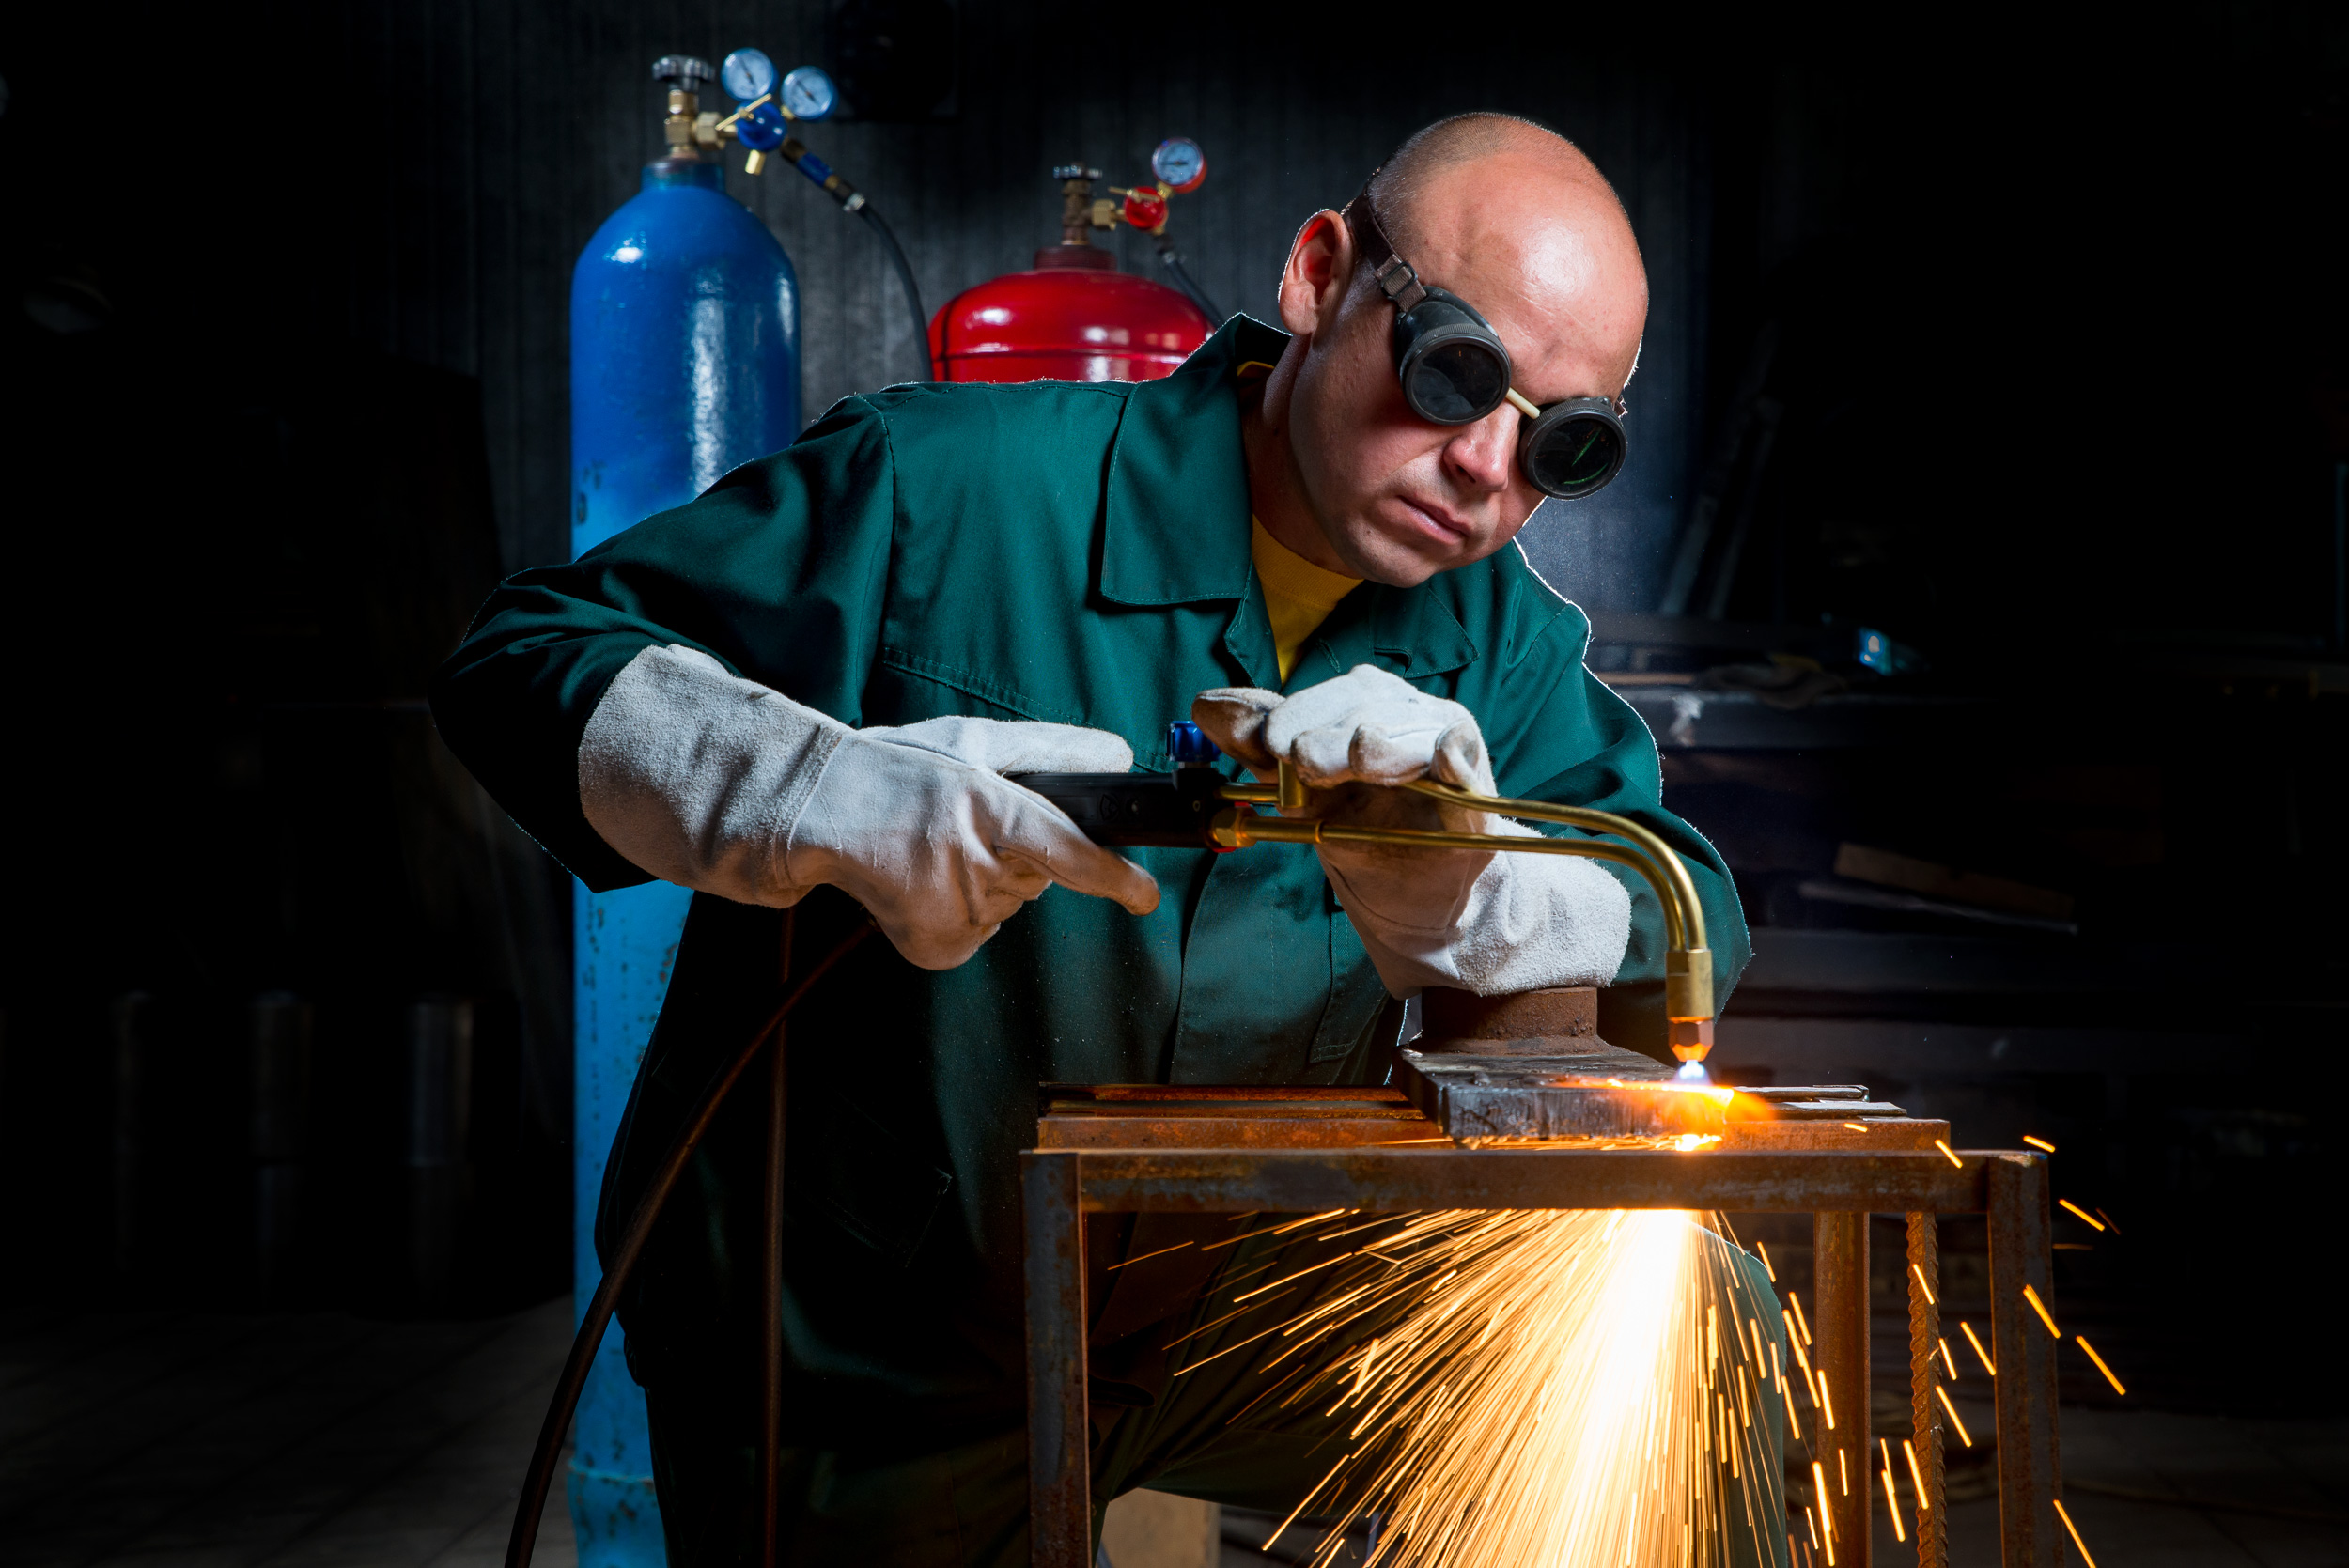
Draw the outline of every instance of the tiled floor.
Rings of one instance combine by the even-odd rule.
[[[155,1314],[43,1320],[20,1315],[0,1326],[0,1564],[11,1568],[489,1568],[501,1560],[520,1477],[568,1339],[568,1301],[555,1301],[506,1319],[474,1323],[381,1324],[336,1316],[237,1318]],[[537,1560],[547,1568],[576,1568],[560,1494],[549,1511]]]
[[[568,1303],[556,1301],[506,1319],[466,1324],[382,1324],[330,1315],[261,1318],[151,1315],[0,1319],[0,1568],[488,1568],[501,1560],[519,1478],[568,1338]],[[2068,1503],[2100,1568],[2307,1568],[2349,1563],[2349,1420],[2242,1421],[2147,1411],[2066,1408],[2061,1428]],[[1997,1561],[1997,1502],[1987,1499],[1952,1505],[1952,1568],[1993,1568]],[[548,1512],[537,1561],[548,1568],[577,1568],[560,1495]],[[1877,1563],[1914,1560],[1879,1516]],[[1271,1560],[1228,1545],[1225,1564]],[[1964,1410],[1978,1433],[1991,1426],[1984,1405]]]
[[[2349,1563],[2349,1420],[2244,1421],[2149,1411],[2065,1408],[2060,1421],[2065,1504],[2099,1568],[2322,1568]],[[1998,1520],[1995,1498],[1952,1507],[1952,1568],[1998,1568]],[[1875,1553],[1880,1563],[1913,1560],[1913,1547],[1895,1547],[1889,1523],[1879,1514]],[[1990,1407],[1959,1405],[1975,1432],[1990,1429]]]

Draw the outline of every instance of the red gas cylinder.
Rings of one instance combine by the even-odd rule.
[[[957,295],[932,318],[929,334],[932,356],[941,377],[948,381],[1018,382],[1047,379],[1081,381],[1154,380],[1168,375],[1205,341],[1212,327],[1204,314],[1176,289],[1116,272],[1110,252],[1080,242],[1037,250],[1034,270],[1006,274]]]

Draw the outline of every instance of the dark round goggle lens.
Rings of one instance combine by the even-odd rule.
[[[1623,432],[1614,423],[1595,414],[1563,419],[1539,430],[1524,458],[1527,474],[1538,489],[1554,497],[1570,498],[1587,494],[1605,485],[1621,467],[1625,454]]]
[[[1485,417],[1505,398],[1508,367],[1487,346],[1470,338],[1434,344],[1414,357],[1407,367],[1406,398],[1420,416],[1440,424],[1467,424]]]

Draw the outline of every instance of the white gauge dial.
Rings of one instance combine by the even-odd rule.
[[[1176,191],[1188,191],[1195,187],[1204,178],[1206,163],[1204,152],[1197,143],[1184,136],[1164,140],[1151,156],[1152,168],[1160,181]]]
[[[826,118],[832,113],[836,102],[836,93],[831,78],[817,67],[801,66],[783,77],[781,95],[782,106],[799,120],[815,121]]]
[[[778,72],[770,56],[754,47],[735,50],[724,58],[721,70],[721,81],[726,91],[739,102],[748,102],[771,93],[777,83]]]

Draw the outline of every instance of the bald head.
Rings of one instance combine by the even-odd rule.
[[[1435,426],[1409,412],[1394,374],[1394,315],[1337,212],[1323,210],[1300,229],[1281,281],[1281,314],[1294,339],[1265,390],[1263,428],[1251,438],[1252,489],[1266,466],[1258,517],[1284,544],[1322,565],[1400,586],[1485,556],[1507,544],[1542,499],[1517,459],[1520,414],[1507,403],[1470,426]],[[1387,238],[1426,286],[1449,290],[1482,315],[1510,352],[1512,387],[1536,406],[1576,397],[1619,397],[1636,363],[1647,306],[1644,269],[1624,208],[1598,169],[1573,144],[1534,123],[1501,114],[1471,114],[1434,123],[1403,144],[1372,179],[1371,197]],[[1271,471],[1276,429],[1287,453],[1285,476]],[[1283,525],[1266,514],[1294,490]]]
[[[1594,163],[1567,139],[1532,121],[1498,112],[1453,116],[1420,130],[1397,147],[1369,182],[1372,203],[1389,238],[1424,280],[1460,294],[1491,318],[1486,301],[1505,299],[1567,325],[1584,351],[1619,365],[1626,380],[1636,361],[1647,300],[1643,263],[1622,201]],[[1484,295],[1466,280],[1492,280]],[[1512,358],[1522,358],[1526,348],[1511,340]]]
[[[1455,174],[1486,160],[1514,154],[1547,166],[1568,180],[1593,188],[1622,211],[1610,187],[1595,165],[1571,142],[1533,121],[1496,111],[1456,115],[1425,126],[1400,144],[1375,173],[1369,184],[1373,199],[1385,220],[1411,225],[1419,200]]]

